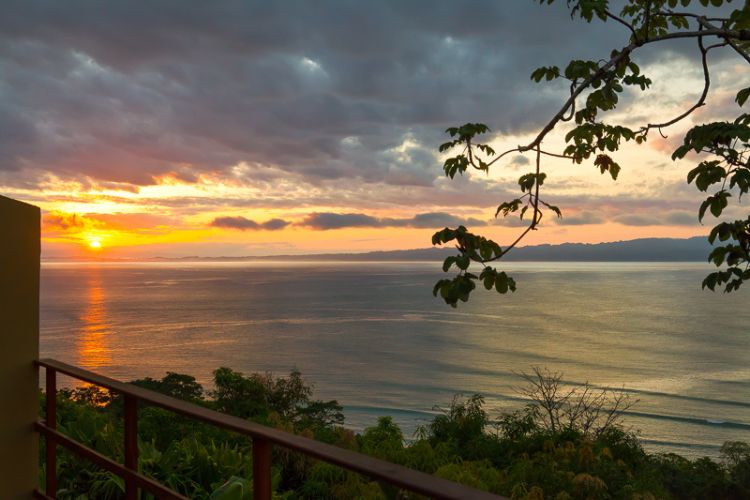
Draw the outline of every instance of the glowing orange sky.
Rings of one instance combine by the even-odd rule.
[[[322,204],[295,206],[301,189],[286,191],[288,199],[274,205],[246,208],[232,200],[257,200],[262,197],[259,187],[208,177],[188,183],[169,178],[137,190],[115,190],[50,181],[38,203],[45,211],[43,229],[44,253],[46,257],[90,258],[127,258],[201,256],[230,256],[346,252],[424,248],[430,245],[431,234],[443,226],[416,227],[408,221],[420,214],[451,213],[461,218],[481,221],[484,225],[473,229],[503,244],[513,239],[523,229],[515,218],[496,224],[493,218],[495,203],[507,198],[520,171],[515,166],[488,175],[475,175],[456,181],[441,179],[433,186],[416,187],[382,186],[379,193],[357,193],[362,196],[354,203],[333,203],[334,195],[322,188],[316,195]],[[648,187],[641,177],[642,165],[662,161],[661,142],[652,146],[626,150],[629,160],[621,161],[626,169],[616,183],[600,175],[590,165],[572,166],[558,162],[550,162],[548,198],[561,205],[565,216],[560,221],[549,215],[539,231],[531,233],[523,244],[614,241],[645,237],[687,237],[706,234],[690,209],[697,198],[687,189],[669,194],[675,201],[670,204],[659,198],[660,190],[673,188],[681,173],[679,168],[663,167]],[[402,227],[383,222],[381,227],[346,227],[331,229],[311,228],[310,214],[343,214],[362,213],[381,221],[396,220]],[[258,228],[242,229],[215,227],[211,224],[217,217],[238,217],[258,224]],[[403,189],[411,190],[412,206],[377,206],[379,200],[404,196]],[[284,220],[285,227],[271,230],[263,228],[263,222],[274,220]],[[665,214],[676,214],[679,224],[670,224],[664,220]],[[439,204],[441,196],[452,202],[457,199],[460,205]],[[215,199],[225,200],[226,206],[211,206]]]

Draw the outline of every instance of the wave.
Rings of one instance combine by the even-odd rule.
[[[750,408],[750,402],[731,400],[727,400],[694,396],[684,395],[654,391],[628,388],[620,388],[603,386],[599,387],[597,385],[597,388],[624,392],[630,394],[639,394],[666,398],[680,400],[689,401],[719,405],[723,405],[734,406],[744,408]]]
[[[351,412],[370,415],[384,416],[386,415],[393,416],[398,415],[402,416],[421,417],[420,419],[432,419],[441,412],[434,410],[423,410],[404,408],[387,407],[383,406],[355,405],[344,405],[343,408],[345,413]]]
[[[721,448],[721,445],[690,443],[652,439],[639,438],[639,442],[647,447],[661,447],[669,449],[681,449],[680,455],[698,455],[700,451],[707,452],[708,455],[716,455]]]
[[[621,392],[629,394],[655,396],[655,397],[679,400],[713,404],[734,406],[744,408],[750,408],[750,402],[745,401],[710,398],[680,394],[623,386],[588,384],[593,389]],[[565,380],[561,381],[566,385],[580,387],[587,385],[583,382]]]
[[[691,416],[684,416],[632,411],[623,412],[623,416],[655,420],[677,422],[694,425],[705,426],[716,428],[738,429],[744,431],[750,431],[750,423],[740,422],[711,418],[707,418]],[[365,405],[345,405],[344,408],[345,413],[349,412],[379,416],[384,415],[411,417],[420,417],[420,419],[430,419],[441,413],[439,409],[428,410],[402,407]],[[511,398],[514,399],[521,400],[521,398]]]
[[[704,426],[727,428],[737,429],[745,431],[750,431],[750,423],[738,422],[710,418],[670,415],[631,411],[623,412],[624,415],[656,420],[665,420],[690,424]]]
[[[637,395],[643,395],[669,399],[695,402],[713,405],[723,405],[744,408],[750,408],[750,402],[734,400],[729,400],[677,394],[623,387],[617,387],[605,385],[588,384],[592,388],[598,390],[605,390]],[[517,394],[509,394],[484,391],[460,389],[442,386],[391,381],[378,381],[379,385],[396,388],[415,390],[423,392],[447,393],[468,395],[478,393],[488,399],[507,401],[530,402],[530,400]],[[485,369],[464,367],[462,372],[480,375],[491,375],[510,378],[519,377],[516,373],[504,371],[493,372]],[[582,387],[586,384],[579,382],[563,381],[564,385]],[[454,366],[449,363],[432,363],[442,367],[444,372]]]

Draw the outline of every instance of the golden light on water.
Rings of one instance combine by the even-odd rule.
[[[88,286],[87,303],[80,318],[82,322],[82,327],[79,331],[77,340],[79,357],[78,364],[84,368],[95,369],[112,364],[111,350],[109,345],[110,337],[113,333],[109,322],[105,299],[105,291],[99,273],[92,273]]]

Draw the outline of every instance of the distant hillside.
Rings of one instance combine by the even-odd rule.
[[[507,256],[507,260],[542,261],[700,261],[705,262],[711,248],[705,236],[683,239],[657,238],[649,238],[598,244],[587,244],[569,243],[558,245],[543,245],[524,247],[510,252]]]
[[[685,239],[651,238],[596,244],[569,243],[557,245],[541,245],[516,248],[506,256],[505,260],[518,261],[653,261],[659,262],[670,261],[705,261],[711,248],[704,236]],[[224,261],[250,260],[337,261],[410,261],[443,260],[446,256],[456,254],[453,248],[428,248],[424,249],[385,251],[351,254],[281,255],[274,256],[210,258],[189,257],[182,259],[157,259],[160,260],[201,260]]]

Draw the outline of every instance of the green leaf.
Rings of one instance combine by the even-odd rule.
[[[712,200],[708,199],[704,201],[700,204],[699,211],[699,215],[698,217],[699,221],[702,221],[706,211],[711,204],[711,201]]]
[[[496,277],[495,284],[495,288],[498,293],[504,294],[508,292],[508,284],[507,277],[505,273],[501,273]]]
[[[750,96],[750,86],[739,91],[736,96],[735,100],[739,106],[743,106],[744,104]]]
[[[483,284],[486,290],[489,290],[493,288],[494,284],[494,276],[488,275],[483,279]]]
[[[469,266],[470,264],[470,260],[468,256],[466,255],[462,255],[457,257],[456,256],[455,260],[457,267],[462,270],[466,270]]]
[[[716,194],[708,198],[707,201],[709,200],[709,207],[711,212],[714,217],[720,216],[724,208],[728,207],[728,197],[732,195],[725,191],[721,191]]]
[[[457,257],[453,256],[449,256],[444,260],[442,268],[444,272],[447,272],[453,264],[457,262]]]
[[[242,500],[250,498],[251,496],[252,487],[248,481],[242,478],[233,475],[229,480],[216,490],[209,496],[210,500]]]
[[[498,206],[495,215],[496,218],[501,211],[506,217],[509,213],[517,211],[519,209],[522,202],[521,199],[516,199],[509,202],[504,202]]]
[[[717,267],[722,265],[724,261],[725,256],[727,252],[727,248],[723,247],[719,247],[712,250],[708,257],[709,262],[713,262]]]

